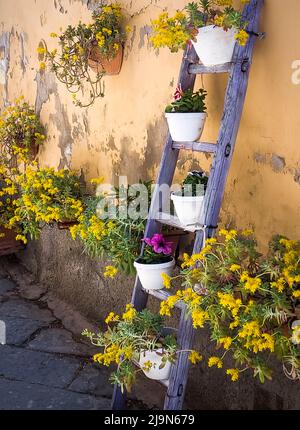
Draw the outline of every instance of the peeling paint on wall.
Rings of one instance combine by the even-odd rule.
[[[4,89],[3,96],[3,102],[4,106],[7,106],[8,102],[9,95],[8,94],[8,74],[10,63],[10,36],[11,38],[10,32],[5,32],[1,34],[0,35],[0,85],[2,85]]]

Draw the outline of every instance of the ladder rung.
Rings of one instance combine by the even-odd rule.
[[[217,149],[217,145],[212,143],[200,142],[173,142],[172,147],[172,148],[177,149],[191,150],[192,151],[198,152],[215,153]]]
[[[202,229],[202,227],[199,223],[199,227],[198,225],[192,225],[186,226],[181,224],[179,220],[176,216],[166,213],[160,212],[155,218],[156,221],[162,224],[167,225],[181,229],[189,232],[194,233],[197,231]]]
[[[232,66],[235,64],[231,62],[230,63],[226,63],[218,65],[212,66],[205,66],[202,64],[191,64],[189,67],[189,73],[194,74],[211,74],[224,73],[228,73],[232,70]]]
[[[162,301],[164,301],[168,299],[168,297],[175,295],[165,290],[147,290],[147,293],[152,296]],[[175,306],[177,308],[182,310],[185,309],[185,305],[183,302],[179,301],[178,301]]]

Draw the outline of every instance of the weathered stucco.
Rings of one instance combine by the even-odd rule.
[[[40,153],[39,161],[42,166],[68,167],[80,171],[86,179],[104,174],[107,182],[117,181],[118,175],[127,175],[130,183],[143,179],[155,178],[167,129],[163,112],[174,91],[182,54],[171,54],[168,50],[154,51],[149,44],[150,22],[165,6],[171,11],[186,4],[185,0],[119,0],[127,10],[129,23],[133,30],[126,45],[124,64],[119,76],[105,78],[106,95],[89,108],[83,109],[74,106],[70,95],[51,73],[38,71],[38,56],[36,49],[42,39],[48,40],[49,48],[55,48],[56,41],[49,38],[50,32],[58,32],[69,24],[76,24],[79,20],[88,21],[94,2],[87,0],[0,0],[0,106],[7,105],[21,94],[35,106],[47,128],[49,138]],[[257,42],[247,97],[236,149],[227,185],[221,216],[222,224],[242,228],[253,227],[262,249],[273,234],[280,233],[300,240],[300,158],[298,109],[300,97],[300,86],[292,83],[292,63],[300,57],[300,35],[298,28],[300,5],[299,0],[266,0],[261,27],[267,34],[266,40]],[[72,241],[67,232],[46,229],[39,243],[30,244],[26,252],[20,255],[26,265],[34,271],[38,279],[48,284],[61,296],[94,320],[101,320],[116,301],[120,308],[131,298],[132,280],[119,277],[107,287],[96,273],[101,264],[83,256],[80,244]],[[212,371],[208,373],[201,368],[195,375],[188,394],[189,406],[200,408],[300,408],[295,385],[282,378],[262,388],[251,380],[234,385],[220,383],[220,373]],[[216,141],[219,121],[222,113],[226,80],[225,76],[205,76],[202,81],[209,93],[208,106],[209,116],[203,137],[204,141]],[[185,153],[179,158],[177,180],[191,167],[209,169],[211,157]],[[201,339],[202,348],[206,348],[205,338]],[[225,392],[218,390],[221,385]]]

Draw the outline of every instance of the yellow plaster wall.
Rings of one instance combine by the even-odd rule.
[[[128,175],[129,181],[134,182],[141,178],[154,178],[160,159],[166,128],[163,111],[173,94],[180,65],[181,54],[172,54],[166,49],[156,52],[150,47],[148,36],[150,22],[165,6],[171,11],[184,6],[187,2],[183,0],[120,0],[128,14],[128,23],[133,29],[126,46],[124,63],[120,76],[105,78],[106,96],[87,109],[75,107],[69,94],[51,73],[40,74],[36,49],[41,39],[46,39],[51,49],[57,42],[49,37],[50,32],[58,32],[69,24],[90,20],[91,12],[88,8],[92,2],[85,0],[0,0],[0,35],[6,33],[10,36],[10,59],[4,85],[0,85],[0,104],[10,103],[21,93],[40,110],[42,120],[48,127],[48,140],[40,155],[40,165],[47,166],[68,167],[82,171],[87,179],[101,173],[108,182],[115,181],[118,175]],[[246,103],[233,162],[227,185],[222,214],[222,224],[235,225],[242,228],[253,225],[262,246],[272,234],[279,232],[300,239],[299,215],[300,211],[300,123],[299,119],[300,86],[292,84],[292,62],[300,58],[300,34],[298,24],[300,5],[299,0],[266,0],[261,27],[267,34],[267,39],[257,42]],[[223,76],[204,77],[203,82],[209,93],[209,117],[203,138],[208,141],[216,139],[223,103],[223,94],[226,82]],[[192,166],[208,169],[211,160],[204,156],[196,159],[193,154],[184,154],[179,163],[178,178]]]

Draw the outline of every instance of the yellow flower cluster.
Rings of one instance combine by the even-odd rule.
[[[248,349],[252,350],[255,353],[261,352],[265,350],[269,350],[270,352],[274,352],[275,344],[274,337],[267,333],[262,333],[259,325],[258,321],[251,321],[246,323],[238,333],[238,337],[246,340],[244,346]]]
[[[189,360],[192,364],[196,364],[200,362],[203,358],[202,355],[198,354],[200,353],[196,351],[191,351],[189,354]]]
[[[237,231],[232,229],[233,230],[220,229],[219,234],[220,236],[224,236],[226,241],[230,241],[235,238],[237,237]]]
[[[166,273],[162,273],[163,284],[166,289],[170,289],[171,287],[171,282],[172,278],[167,274]]]
[[[108,367],[109,365],[113,363],[120,364],[121,355],[123,357],[129,360],[132,358],[133,354],[133,350],[131,346],[123,348],[121,348],[117,345],[115,344],[111,344],[113,345],[108,346],[104,352],[104,353],[95,354],[93,357],[94,362],[96,362],[103,365]]]
[[[262,280],[260,278],[256,277],[254,278],[250,277],[247,271],[244,271],[240,278],[241,281],[245,290],[248,291],[253,294],[260,288],[262,284]]]
[[[218,341],[219,344],[222,345],[223,345],[224,349],[228,350],[230,347],[233,341],[233,339],[232,338],[228,336],[229,337],[220,338]]]
[[[235,318],[237,316],[242,305],[242,303],[241,299],[235,299],[233,295],[228,293],[224,293],[218,292],[218,296],[221,306],[230,310],[232,315]]]
[[[247,32],[245,30],[241,29],[239,32],[235,34],[235,38],[240,46],[244,46],[246,45],[249,38],[249,36]]]
[[[107,277],[114,279],[118,272],[118,269],[116,267],[112,266],[108,266],[105,268],[104,277],[108,278]]]
[[[178,11],[173,17],[169,17],[169,14],[166,12],[161,13],[157,19],[152,21],[153,33],[151,40],[154,48],[158,49],[164,47],[168,47],[172,52],[176,52],[185,46],[187,42],[191,37],[190,33],[187,26],[187,19],[186,15],[182,12]]]
[[[126,307],[126,311],[127,312],[123,313],[122,318],[124,321],[131,321],[136,317],[137,313],[137,312],[134,308],[132,304],[127,304]]]
[[[166,301],[162,301],[161,303],[160,310],[160,314],[163,316],[169,316],[171,315],[170,311],[174,308],[177,302],[181,300],[185,303],[190,305],[192,309],[193,308],[196,308],[201,302],[201,297],[190,288],[185,289],[187,290],[178,290],[175,296],[169,296]],[[200,321],[200,316],[195,314],[195,323]]]
[[[222,368],[223,366],[223,361],[218,357],[212,356],[214,357],[210,357],[208,361],[208,367],[211,367],[216,366],[218,368]]]
[[[115,322],[119,321],[120,317],[113,312],[110,312],[105,321],[105,322],[107,325],[111,323],[111,322]]]
[[[230,376],[231,376],[231,381],[234,382],[238,380],[239,378],[239,373],[238,369],[227,369],[226,374]]]

